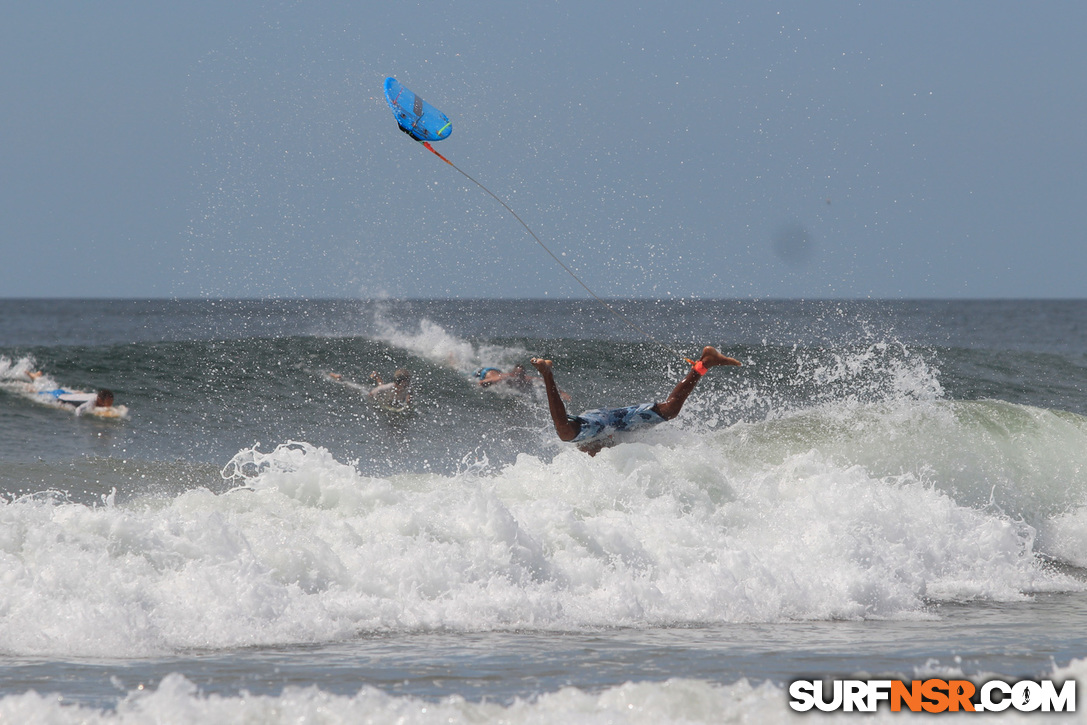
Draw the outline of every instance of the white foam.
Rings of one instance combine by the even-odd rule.
[[[281,695],[232,697],[201,694],[197,686],[179,674],[172,674],[163,679],[156,689],[133,691],[119,703],[115,713],[63,705],[57,698],[31,693],[0,699],[0,721],[96,724],[162,722],[193,723],[228,723],[259,722],[267,725],[316,721],[327,723],[391,722],[405,723],[481,723],[494,722],[536,724],[560,722],[575,724],[615,723],[718,722],[732,717],[765,723],[784,716],[782,691],[772,685],[753,686],[745,680],[727,687],[680,679],[659,683],[629,683],[594,694],[570,687],[529,700],[517,700],[508,705],[485,702],[470,702],[455,696],[433,702],[417,698],[392,696],[367,686],[352,696],[332,695],[315,687],[286,689]]]
[[[30,382],[28,374],[36,370],[36,364],[33,356],[26,356],[14,361],[6,356],[0,355],[0,381],[7,382],[13,381],[24,382]]]
[[[59,387],[54,379],[49,375],[44,373],[35,378],[30,378],[30,373],[37,371],[35,359],[31,356],[26,356],[14,361],[5,356],[0,356],[0,387],[12,393],[25,396],[34,396],[37,392],[52,390]]]
[[[738,444],[749,439],[750,427],[738,426],[707,435],[662,426],[656,436],[606,450],[594,458],[567,449],[548,462],[524,454],[502,471],[467,463],[457,475],[415,474],[385,478],[367,477],[321,448],[301,443],[241,451],[226,469],[240,487],[220,496],[200,488],[172,497],[90,507],[38,496],[0,503],[0,650],[21,654],[132,656],[187,649],[334,641],[367,631],[431,629],[558,629],[811,619],[925,616],[925,600],[1013,600],[1038,591],[1080,589],[1079,582],[1043,567],[1034,555],[1034,528],[994,510],[970,507],[914,474],[880,475],[813,450],[793,452],[766,445],[761,454],[735,455]]]
[[[1087,569],[1087,506],[1082,506],[1049,519],[1039,532],[1039,544],[1041,549],[1058,559],[1078,567]]]
[[[437,364],[449,367],[463,373],[468,374],[483,366],[510,367],[518,362],[523,362],[529,355],[521,348],[482,344],[477,345],[451,334],[439,325],[425,318],[420,319],[417,330],[401,330],[383,316],[380,306],[375,312],[375,324],[378,330],[378,339]]]
[[[72,406],[63,404],[50,396],[39,394],[55,390],[60,387],[54,378],[47,373],[43,373],[32,379],[29,374],[37,371],[35,359],[31,356],[25,356],[14,362],[5,356],[0,356],[0,389],[12,394],[17,395],[40,405],[72,411],[76,409]]]
[[[592,694],[572,686],[505,705],[486,701],[470,702],[456,695],[435,701],[391,695],[366,685],[353,695],[335,695],[314,687],[287,687],[279,696],[263,695],[224,696],[202,693],[197,685],[177,673],[168,675],[155,688],[133,690],[120,699],[115,710],[105,711],[85,706],[66,705],[60,697],[29,692],[0,699],[0,722],[46,722],[58,725],[106,725],[146,723],[259,723],[269,725],[304,722],[343,724],[368,722],[427,723],[507,723],[521,725],[547,725],[558,722],[574,725],[689,723],[792,723],[836,721],[855,722],[860,716],[856,712],[798,713],[789,709],[787,690],[772,683],[754,684],[745,679],[724,686],[690,679],[672,679],[661,682],[630,682]],[[884,704],[876,712],[863,715],[865,723],[931,722],[931,713],[893,712]],[[1054,668],[1052,677],[1059,681],[1087,676],[1087,660],[1075,660],[1067,668]],[[1039,716],[1033,712],[1020,713],[1010,709],[994,717],[1003,723],[1036,722]]]

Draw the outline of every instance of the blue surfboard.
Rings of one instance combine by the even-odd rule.
[[[392,111],[401,130],[420,141],[441,141],[451,134],[451,122],[446,115],[402,85],[395,78],[389,77],[385,82],[384,86],[387,103]]]

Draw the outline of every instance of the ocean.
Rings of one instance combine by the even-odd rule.
[[[1087,301],[613,301],[614,308],[654,338],[624,324],[595,301],[7,300],[0,300],[0,722],[95,723],[495,722],[532,723],[790,722],[811,718],[789,709],[789,683],[805,678],[1071,679],[1087,676]],[[688,368],[672,349],[693,357],[708,343],[744,364],[709,370],[676,420],[639,433],[591,458],[557,439],[540,391],[479,387],[472,373],[549,357],[572,411],[662,400]],[[53,388],[112,389],[126,417],[78,416],[36,393]],[[389,378],[397,367],[412,371],[412,409],[396,413],[369,402],[370,372]],[[997,719],[1084,718],[1007,710]],[[876,720],[913,720],[883,706]]]

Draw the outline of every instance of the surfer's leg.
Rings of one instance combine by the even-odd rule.
[[[559,438],[563,441],[573,440],[578,434],[580,430],[580,425],[569,418],[559,390],[554,380],[551,360],[536,358],[532,358],[531,363],[539,372],[546,390],[549,408],[553,423]]]
[[[699,372],[697,366],[700,362],[704,369],[722,365],[729,365],[740,366],[740,362],[724,355],[711,346],[706,346],[696,366],[691,368],[673,390],[666,401],[657,403],[655,407],[657,413],[666,420],[671,420],[678,415],[688,396],[694,389],[704,373]]]

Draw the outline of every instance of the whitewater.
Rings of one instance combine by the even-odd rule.
[[[576,409],[659,400],[684,371],[683,363],[622,331],[555,324],[555,304],[569,320],[585,315],[578,303],[521,303],[516,314],[482,302],[467,316],[464,303],[91,303],[107,322],[96,342],[30,323],[64,313],[63,303],[5,301],[0,336],[0,721],[97,722],[402,721],[619,722],[789,720],[786,685],[800,676],[1080,677],[1087,657],[1087,345],[1070,333],[1083,303],[712,303],[628,304],[660,334],[682,328],[682,345],[717,344],[745,367],[712,370],[678,418],[591,457],[556,441],[541,395],[479,389],[471,374],[481,366],[507,367],[544,353]],[[89,389],[109,385],[130,411],[128,420],[84,420],[40,403],[24,387],[29,369],[41,369],[57,384]],[[415,411],[401,418],[367,404],[367,373],[404,366],[414,370]]]

